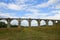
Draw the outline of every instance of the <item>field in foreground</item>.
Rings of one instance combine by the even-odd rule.
[[[41,28],[37,27],[32,27],[30,28],[27,27],[23,28],[10,28],[8,29],[4,28],[0,28],[0,40],[60,40],[60,28],[56,27],[39,27]]]

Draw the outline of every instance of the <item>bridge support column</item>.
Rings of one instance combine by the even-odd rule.
[[[37,21],[38,23],[38,27],[40,27],[40,21],[42,21],[38,19]]]
[[[56,25],[56,21],[54,20],[52,20],[53,24],[53,26]]]
[[[45,20],[46,24],[47,27],[48,25],[48,21],[50,20]]]
[[[57,25],[59,26],[60,25],[60,21],[59,19]]]
[[[7,19],[7,24],[8,22],[7,27],[8,28],[10,28],[10,24],[11,20],[9,19]]]
[[[60,20],[58,20],[59,25],[60,24]]]
[[[18,19],[18,28],[22,27],[21,26],[21,21],[22,20]]]
[[[29,24],[29,27],[31,27],[31,19],[28,20]]]

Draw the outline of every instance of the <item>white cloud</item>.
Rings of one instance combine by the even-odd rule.
[[[8,4],[8,7],[7,5],[8,9],[16,10],[20,10],[20,7],[18,5],[12,4]]]
[[[60,20],[60,10],[58,11],[52,11],[52,13],[57,13],[53,16],[49,16],[45,18],[49,19],[56,19]]]
[[[29,5],[28,4],[25,4],[26,1],[28,1],[28,0],[17,0],[15,1],[16,4],[13,3],[6,4],[6,3],[2,2],[0,3],[0,7],[4,7],[4,8],[7,8],[12,10],[23,10],[23,9],[32,13],[31,14],[28,13],[28,14],[24,14],[24,16],[22,18],[26,17],[25,18],[52,18],[52,19],[56,19],[56,18],[60,19],[60,16],[59,15],[60,15],[60,13],[56,12],[56,15],[53,16],[48,16],[48,17],[45,16],[50,15],[46,13],[41,13],[40,10],[36,9],[36,6],[37,8],[42,8],[43,7],[44,8],[44,7],[49,7],[50,5],[53,5],[56,4],[58,1],[60,1],[60,0],[49,0],[48,2],[45,2],[41,4],[35,5],[35,9],[34,6],[32,7],[31,6],[29,7]],[[8,17],[11,17],[11,15],[10,14],[3,14],[3,13],[0,13],[0,15],[4,16],[3,15]],[[56,9],[59,9],[60,8],[60,4],[56,5],[54,8]],[[31,0],[31,1],[34,1],[34,0]],[[54,12],[55,13],[55,11]],[[29,1],[30,1],[30,0]],[[13,16],[12,17],[13,17]]]
[[[41,8],[48,7],[51,5],[54,5],[60,1],[60,0],[50,0],[47,2],[45,2],[41,4],[36,5],[37,8]]]
[[[36,9],[29,9],[26,11],[32,12],[30,14],[26,14],[21,18],[36,18],[47,19],[59,19],[60,21],[60,10],[54,10],[49,13],[52,13],[55,15],[51,16],[47,16],[50,14],[46,13],[40,13],[40,11]],[[53,14],[51,14],[51,15],[52,15]]]
[[[25,9],[25,6],[27,5],[22,4],[24,5],[19,5],[12,3],[7,4],[3,2],[0,3],[0,8],[2,8],[2,7],[6,9],[17,10],[21,10]]]
[[[50,15],[47,13],[41,13],[41,10],[40,10],[33,8],[29,9],[31,8],[25,10],[32,13],[30,13],[24,15],[26,16],[34,18],[32,17],[38,17]]]
[[[26,4],[26,2],[32,2],[36,2],[36,0],[15,0],[15,4],[21,5],[22,4]],[[29,3],[27,3],[27,4],[28,4]]]
[[[0,8],[2,5],[2,7],[14,10],[22,10],[30,7],[28,7],[29,5],[30,4],[25,4],[25,2],[31,1],[35,1],[33,0],[15,0],[15,3],[11,3],[7,4],[3,2],[0,3]],[[41,8],[48,7],[48,6],[56,4],[56,3],[60,1],[58,0],[50,0],[48,1],[34,6],[32,4],[33,7],[37,8]],[[56,8],[60,8],[59,4],[57,7],[56,5]],[[32,7],[31,6],[31,8],[32,8]]]
[[[7,4],[6,4],[2,2],[0,3],[0,7],[2,7],[6,8]]]
[[[25,4],[26,1],[29,1],[27,0],[15,0],[15,3],[20,5],[21,4]]]
[[[10,15],[6,14],[4,14],[0,13],[0,16],[3,17],[12,17]]]
[[[59,4],[54,7],[56,9],[60,9],[60,4]]]
[[[17,18],[17,17],[8,13],[4,13],[0,12],[0,17],[5,18]],[[12,14],[13,14],[13,13],[12,12]]]

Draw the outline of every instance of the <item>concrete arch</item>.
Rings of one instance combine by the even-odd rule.
[[[53,26],[53,21],[49,20],[51,21],[48,21],[48,25],[51,26]]]
[[[46,25],[46,24],[45,20],[41,20],[40,22],[40,26],[42,26]]]
[[[21,22],[21,26],[29,26],[28,20],[22,20]]]
[[[31,26],[38,26],[38,22],[36,20],[32,20],[31,22]]]
[[[10,23],[12,20],[17,20],[18,21],[18,28],[20,28],[21,27],[21,23],[23,20],[27,20],[25,21],[24,27],[26,23],[29,25],[29,27],[31,27],[31,22],[34,20],[36,21],[36,23],[38,25],[39,28],[41,25],[46,25],[48,27],[48,21],[51,20],[53,23],[54,24],[53,27],[55,24],[60,25],[60,20],[52,20],[52,19],[31,19],[30,17],[28,20],[27,18],[0,18],[0,20],[6,20],[7,21],[7,28],[10,28]],[[58,21],[58,23],[56,23],[55,21]],[[26,22],[26,21],[28,21]],[[33,23],[35,23],[33,22]],[[27,22],[28,22],[28,23]],[[35,25],[34,25],[35,26]]]
[[[9,23],[5,20],[0,20],[0,22],[3,22],[7,24]]]
[[[13,25],[18,25],[18,20],[11,20],[10,24]]]

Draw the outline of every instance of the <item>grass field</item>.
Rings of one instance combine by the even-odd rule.
[[[8,28],[10,29],[4,28],[0,28],[0,40],[60,40],[60,27],[29,27],[31,28],[27,27],[23,28],[25,27],[21,28]]]

